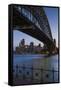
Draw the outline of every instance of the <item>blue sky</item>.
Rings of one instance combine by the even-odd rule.
[[[53,40],[55,37],[56,41],[56,45],[58,46],[58,8],[44,8],[49,21],[50,26],[52,34]]]
[[[52,8],[44,7],[45,12],[49,21],[50,26],[53,38],[57,39],[56,40],[56,44],[58,47],[58,8]],[[39,41],[34,38],[33,38],[30,36],[24,33],[20,32],[16,30],[15,30],[13,34],[13,41],[14,41],[13,45],[14,47],[18,46],[18,45],[22,38],[23,39],[24,37],[25,41],[25,45],[26,44],[30,45],[28,44],[33,41],[35,45],[38,45],[40,42],[43,47],[43,44]]]

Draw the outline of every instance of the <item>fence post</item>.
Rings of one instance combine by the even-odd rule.
[[[53,78],[53,83],[54,81],[54,67],[52,70]]]
[[[18,65],[16,65],[16,78],[18,78]]]
[[[22,69],[23,67],[23,81],[25,78],[25,68],[26,68],[24,63]]]
[[[33,82],[33,64],[31,68],[32,72],[32,78],[31,78]]]
[[[41,69],[41,83],[43,83],[43,69]]]

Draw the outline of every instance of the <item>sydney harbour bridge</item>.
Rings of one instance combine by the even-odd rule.
[[[53,52],[55,47],[56,47],[53,41],[53,39],[52,35],[51,30],[48,19],[43,7],[37,6],[23,5],[13,5],[12,12],[11,11],[12,17],[13,18],[11,18],[13,22],[13,24],[12,22],[13,30],[16,29],[29,35],[44,43],[47,47],[49,52],[52,53]]]

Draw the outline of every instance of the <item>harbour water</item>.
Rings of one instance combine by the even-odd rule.
[[[21,83],[23,83],[19,81],[23,80],[21,81],[25,80],[24,81],[26,80],[29,81],[28,84],[29,82],[33,83],[49,83],[50,81],[50,83],[54,82],[58,82],[58,77],[59,77],[58,72],[59,70],[58,69],[59,65],[58,67],[59,62],[58,59],[59,61],[58,54],[56,55],[51,56],[47,57],[46,55],[40,54],[33,54],[35,55],[31,54],[21,55],[16,54],[14,55],[13,56],[13,66],[14,74],[13,74],[15,78],[13,78],[17,80],[14,80],[15,81],[20,84]],[[16,78],[15,76],[17,75],[17,79]],[[24,77],[25,75],[25,79],[23,79]],[[31,78],[32,78],[32,82],[31,82]]]

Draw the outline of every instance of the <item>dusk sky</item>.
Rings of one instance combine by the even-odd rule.
[[[47,15],[50,26],[53,38],[57,39],[56,40],[56,44],[58,47],[58,8],[50,8],[46,7],[44,8],[46,15]],[[23,39],[24,37],[25,41],[26,42],[24,43],[29,45],[31,41],[32,42],[33,40],[34,44],[34,45],[38,45],[40,43],[42,43],[41,42],[34,38],[33,38],[30,36],[24,33],[20,32],[16,30],[15,30],[13,34],[13,43],[14,41],[13,45],[14,47],[17,46],[18,46],[18,45],[22,38]],[[44,46],[43,45],[43,44],[40,45]]]

